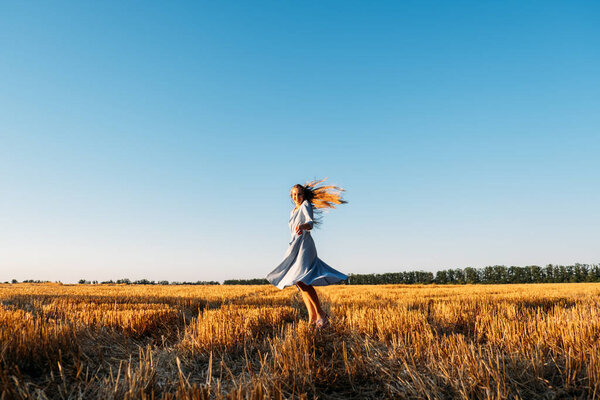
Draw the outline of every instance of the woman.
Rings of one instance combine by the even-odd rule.
[[[313,219],[313,207],[318,214],[323,208],[335,208],[336,204],[347,203],[341,197],[342,189],[335,186],[317,186],[323,180],[310,182],[305,185],[296,184],[291,191],[291,196],[295,206],[290,215],[289,225],[292,237],[289,247],[281,264],[267,276],[268,281],[280,289],[295,284],[301,293],[309,315],[309,324],[321,329],[329,324],[328,317],[322,309],[316,292],[313,286],[322,286],[332,284],[347,279],[346,275],[330,267],[317,257],[316,247],[310,233],[315,224],[319,223],[318,219]]]

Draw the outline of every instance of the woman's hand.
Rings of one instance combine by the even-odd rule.
[[[311,228],[310,224],[301,224],[296,227],[296,233],[299,235],[301,235],[303,230],[310,230]]]

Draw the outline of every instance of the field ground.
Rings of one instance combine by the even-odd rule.
[[[324,399],[429,398],[433,399],[468,398],[598,398],[600,394],[600,284],[563,284],[464,286],[331,286],[317,289],[326,310],[333,316],[333,326],[315,333],[305,322],[307,317],[300,295],[293,287],[282,291],[270,286],[163,286],[24,284],[0,285],[0,399],[206,399],[317,398]]]

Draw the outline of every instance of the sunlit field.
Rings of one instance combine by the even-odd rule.
[[[272,398],[371,399],[394,398],[593,398],[600,397],[600,283],[572,284],[449,286],[331,286],[317,289],[326,310],[332,317],[332,326],[317,332],[305,323],[307,316],[299,293],[293,287],[282,291],[270,286],[163,286],[24,284],[0,285],[0,399],[26,398],[39,399],[251,399]]]

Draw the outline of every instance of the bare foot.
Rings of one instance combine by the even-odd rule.
[[[323,318],[319,319],[315,322],[315,327],[318,329],[322,329],[327,327],[330,325],[329,318],[326,314]]]

